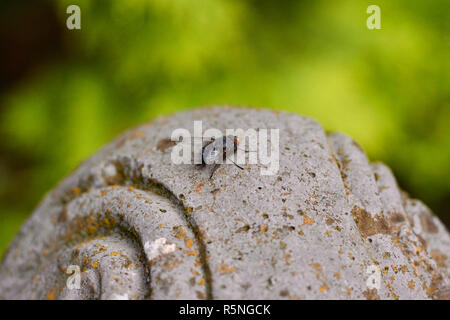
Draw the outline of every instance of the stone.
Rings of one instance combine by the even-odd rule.
[[[157,119],[125,133],[104,147],[49,193],[24,224],[10,246],[0,266],[0,299],[449,299],[450,237],[444,225],[421,201],[411,199],[398,186],[390,169],[381,163],[370,163],[360,145],[343,134],[327,134],[315,120],[293,114],[244,108],[215,107],[196,109]],[[203,129],[216,128],[224,132],[228,128],[278,128],[280,139],[279,172],[274,175],[260,175],[261,164],[244,165],[243,171],[233,165],[221,165],[210,180],[209,166],[171,163],[171,151],[175,144],[169,140],[175,128],[185,128],[193,132],[193,120],[203,120]]]

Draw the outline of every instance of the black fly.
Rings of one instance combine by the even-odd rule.
[[[202,147],[202,166],[214,164],[210,177],[211,180],[215,172],[219,167],[221,163],[226,160],[228,155],[234,154],[238,148],[238,140],[236,136],[223,136],[222,138],[215,140],[217,139],[212,138],[212,140]],[[243,170],[243,168],[230,159],[231,162],[240,169]]]

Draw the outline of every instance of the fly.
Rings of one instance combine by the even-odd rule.
[[[228,155],[233,154],[237,151],[238,147],[238,140],[236,136],[224,136],[218,139],[212,138],[212,140],[202,147],[202,166],[209,165],[214,165],[210,176],[210,180],[212,178],[215,172],[219,167],[227,158]],[[235,166],[242,170],[244,169],[233,161],[234,160],[229,159]]]

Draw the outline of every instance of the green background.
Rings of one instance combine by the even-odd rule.
[[[401,187],[413,196],[424,200],[448,225],[450,206],[450,90],[448,1],[400,0],[392,1],[267,1],[170,0],[56,1],[1,1],[2,73],[0,96],[0,153],[0,256],[22,223],[45,194],[82,161],[124,130],[158,116],[198,106],[221,104],[260,107],[289,111],[315,118],[329,131],[340,131],[353,137],[366,151],[371,160],[382,160],[393,169]],[[77,3],[81,9],[81,30],[67,30],[66,25],[66,6]],[[381,7],[381,30],[368,30],[366,9],[371,3]]]

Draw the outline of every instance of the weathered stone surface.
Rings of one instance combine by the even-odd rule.
[[[414,299],[449,298],[450,235],[438,218],[420,201],[409,199],[398,187],[390,170],[381,163],[370,164],[362,150],[353,140],[340,134],[327,135],[316,121],[296,115],[262,110],[228,108],[203,108],[161,118],[125,133],[85,162],[46,197],[23,226],[11,245],[0,266],[0,298],[41,299],[206,299]],[[193,133],[193,120],[203,120],[203,129],[216,128],[224,132],[226,128],[280,128],[280,168],[277,175],[260,175],[260,165],[245,165],[242,171],[232,165],[222,165],[210,180],[210,169],[192,165],[175,165],[169,160],[173,143],[166,142],[175,128],[186,128]],[[67,268],[71,265],[80,266],[81,290],[67,288]],[[380,287],[376,289],[366,286],[371,270],[380,272]]]

